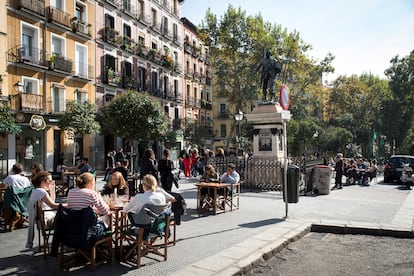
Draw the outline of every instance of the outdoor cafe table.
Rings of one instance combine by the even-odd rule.
[[[226,188],[230,186],[233,184],[219,183],[200,182],[194,185],[197,186],[198,190],[197,195],[197,208],[199,216],[203,212],[203,208],[201,200],[201,191],[204,187],[207,191],[206,195],[213,195],[212,200],[212,204],[207,207],[212,207],[213,209],[213,214],[215,215],[217,214],[218,197],[218,190],[223,188],[224,192],[224,202],[222,211],[225,212],[225,205],[226,205],[225,201],[227,197],[228,189]]]

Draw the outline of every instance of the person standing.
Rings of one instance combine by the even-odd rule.
[[[123,153],[123,149],[121,148],[119,148],[115,155],[115,162],[119,162],[123,163],[122,162],[125,158],[125,154]]]
[[[172,172],[174,168],[173,162],[169,159],[170,153],[168,149],[163,150],[163,158],[159,160],[158,164],[158,168],[160,175],[161,181],[161,185],[164,190],[171,193],[173,181],[173,176]]]
[[[152,149],[147,149],[144,153],[143,157],[141,161],[140,176],[141,182],[145,175],[150,174],[154,176],[157,180],[158,182],[158,171],[155,158],[155,155]],[[141,183],[139,186],[139,191],[143,193],[142,185]]]
[[[107,176],[112,174],[112,172],[115,166],[115,158],[114,153],[111,149],[107,154],[106,159],[106,168],[105,175],[103,180],[105,181],[107,180]]]
[[[335,185],[333,188],[333,189],[337,188],[338,189],[342,189],[342,177],[344,173],[344,162],[342,153],[338,153],[334,160],[335,162],[335,170],[336,174],[335,179]]]

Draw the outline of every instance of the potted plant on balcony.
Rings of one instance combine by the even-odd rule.
[[[54,70],[55,66],[55,61],[57,56],[56,54],[52,54],[49,59],[48,63],[48,67],[50,70]]]
[[[112,68],[109,68],[108,71],[107,76],[108,74],[108,81],[109,83],[113,83],[117,84],[119,83],[121,79],[120,78],[114,71]]]

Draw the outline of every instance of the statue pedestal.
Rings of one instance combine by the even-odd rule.
[[[284,146],[283,121],[290,119],[290,112],[283,110],[279,103],[271,102],[263,102],[258,104],[250,114],[245,114],[246,118],[253,126],[253,157],[264,159],[267,159],[283,161],[286,155]]]

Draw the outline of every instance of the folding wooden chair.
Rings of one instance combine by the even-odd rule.
[[[235,208],[239,209],[240,191],[240,182],[238,183],[229,185],[227,192],[226,200],[226,204],[229,206],[231,211]]]
[[[43,248],[44,256],[45,260],[47,258],[47,254],[51,253],[50,248],[49,239],[52,235],[53,237],[54,228],[54,224],[51,225],[46,223],[45,218],[45,212],[56,212],[56,210],[43,210],[41,206],[41,201],[37,201],[36,206],[36,222],[38,233],[39,249]],[[43,244],[42,246],[41,240],[43,237]]]
[[[163,260],[166,261],[168,252],[168,243],[170,220],[170,211],[165,211],[165,205],[146,205],[139,214],[124,214],[121,227],[121,246],[120,250],[121,254],[121,260],[126,261],[134,257],[136,258],[136,264],[138,268],[141,266],[141,258],[150,253],[163,257]],[[160,212],[160,209],[164,210]]]
[[[66,263],[78,256],[82,256],[90,263],[91,271],[95,270],[96,266],[108,262],[112,262],[112,227],[110,224],[110,229],[98,236],[96,234],[96,229],[97,217],[92,208],[88,207],[80,210],[73,210],[65,208],[60,205],[55,220],[55,228],[54,239],[52,249],[52,255],[57,254],[56,243],[60,249],[60,263],[62,268],[65,262]],[[64,248],[74,248],[74,253],[65,256]]]

